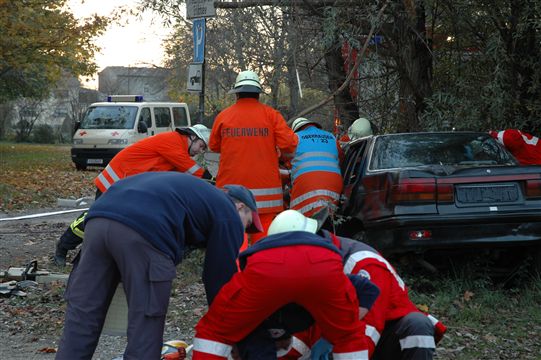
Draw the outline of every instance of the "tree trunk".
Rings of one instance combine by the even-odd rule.
[[[393,29],[393,37],[396,41],[396,54],[395,58],[400,76],[399,95],[399,122],[396,130],[400,132],[420,131],[420,118],[425,108],[424,99],[432,95],[432,61],[431,50],[426,38],[426,19],[425,10],[422,2],[413,2],[406,0],[396,5],[394,13],[395,19],[395,25]]]
[[[346,79],[347,74],[345,74],[344,67],[344,62],[342,56],[340,47],[335,47],[325,53],[325,63],[327,71],[329,84],[329,89],[332,94],[335,91],[343,84]],[[338,115],[341,121],[346,127],[359,117],[358,105],[352,100],[348,85],[342,92],[336,94],[334,98],[334,105],[338,113]]]

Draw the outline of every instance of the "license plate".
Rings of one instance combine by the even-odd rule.
[[[103,159],[87,159],[87,164],[103,164]]]
[[[469,186],[457,186],[457,202],[464,204],[490,204],[513,203],[520,201],[520,193],[517,184],[513,183],[511,184],[493,184]]]

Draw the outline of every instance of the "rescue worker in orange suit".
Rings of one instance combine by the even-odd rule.
[[[501,131],[490,131],[489,134],[505,146],[513,155],[517,159],[521,165],[541,165],[541,142],[538,137],[529,134],[516,129],[509,129]]]
[[[264,229],[262,233],[252,235],[251,239],[252,243],[264,237],[267,229],[275,215],[284,209],[283,200],[282,184],[279,169],[277,147],[283,156],[291,156],[297,144],[297,139],[280,113],[269,106],[259,102],[259,96],[262,90],[259,78],[255,72],[247,70],[238,74],[234,87],[229,93],[236,93],[236,103],[222,111],[216,118],[210,136],[209,148],[213,151],[220,154],[220,159],[218,171],[216,178],[216,184],[219,188],[225,184],[241,184],[250,189],[256,197],[259,212]]]
[[[359,303],[356,291],[349,278],[344,274],[342,258],[338,249],[329,241],[314,233],[318,225],[316,220],[306,218],[307,227],[313,231],[292,231],[270,235],[256,243],[239,255],[242,271],[235,274],[232,278],[220,291],[210,306],[208,311],[195,327],[196,332],[193,345],[192,360],[213,359],[226,359],[231,353],[233,346],[255,330],[272,314],[287,304],[294,303],[306,309],[311,315],[319,327],[323,336],[334,345],[333,351],[334,359],[368,359],[368,345],[364,325],[360,319]],[[276,350],[271,342],[272,357],[276,358]],[[259,353],[258,359],[267,354]]]
[[[190,127],[178,128],[174,131],[162,133],[143,139],[127,147],[114,156],[108,165],[94,180],[97,189],[96,194],[96,199],[117,181],[129,176],[150,171],[176,171],[191,174],[197,177],[209,180],[213,177],[209,171],[199,166],[192,157],[206,151],[208,145],[210,130],[202,124],[197,124]],[[68,251],[74,249],[83,241],[85,213],[82,213],[66,230],[57,243],[54,258],[54,262],[59,266],[65,266]]]
[[[311,216],[323,207],[337,204],[343,188],[343,180],[341,175],[339,162],[343,154],[339,144],[333,134],[322,129],[320,123],[304,118],[298,118],[292,124],[292,129],[298,138],[298,145],[291,163],[291,176],[292,184],[290,200],[290,208],[298,211],[307,216]]]
[[[422,312],[409,299],[407,287],[388,261],[369,245],[350,239],[337,236],[325,230],[320,230],[318,235],[337,246],[344,260],[343,272],[347,274],[356,274],[367,278],[380,289],[380,294],[363,320],[367,325],[364,334],[367,340],[371,359],[432,359],[436,344],[444,335],[446,327],[433,316]],[[314,232],[314,227],[308,226],[310,220],[294,210],[287,210],[277,216],[268,232],[276,234],[293,229],[300,231]],[[325,339],[321,339],[311,347],[311,359],[326,359],[325,355],[330,351],[331,346]],[[309,329],[294,336],[298,339],[303,339],[309,344],[305,347],[300,347],[291,350],[290,354],[281,354],[288,359],[293,359],[289,355],[293,355],[301,348],[306,351],[301,355],[308,355],[307,346],[314,341],[315,330]]]
[[[313,326],[314,320],[310,313],[297,304],[291,303],[281,308],[264,321],[258,328],[237,344],[232,355],[234,360],[275,359],[296,359],[307,354],[313,344],[321,338],[321,332],[319,327]],[[379,294],[379,289],[366,278],[351,274],[347,276],[355,288],[359,305],[359,318],[362,319],[370,309]],[[268,234],[272,232],[272,223]]]
[[[224,186],[223,191],[195,177],[183,173],[162,171],[144,173],[128,177],[117,182],[90,207],[86,220],[86,233],[80,256],[71,273],[64,297],[67,301],[64,329],[56,356],[56,360],[91,359],[98,341],[111,300],[120,281],[126,294],[128,310],[127,346],[122,359],[159,359],[163,340],[163,333],[173,279],[176,277],[176,265],[180,263],[187,245],[206,248],[202,277],[208,304],[212,303],[220,289],[238,271],[236,262],[244,231],[261,231],[261,226],[254,197],[247,188],[237,185]]]

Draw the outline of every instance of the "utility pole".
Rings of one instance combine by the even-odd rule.
[[[215,16],[214,0],[187,0],[187,19],[193,19],[194,58],[189,67],[187,89],[191,92],[199,92],[199,122],[202,123],[204,119],[205,83],[205,44],[206,18]]]

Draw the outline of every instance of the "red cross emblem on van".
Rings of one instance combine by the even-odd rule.
[[[116,136],[120,135],[119,132],[115,131],[111,133],[112,136]]]
[[[87,134],[87,132],[86,131],[82,131],[78,134],[81,136],[83,136]]]

